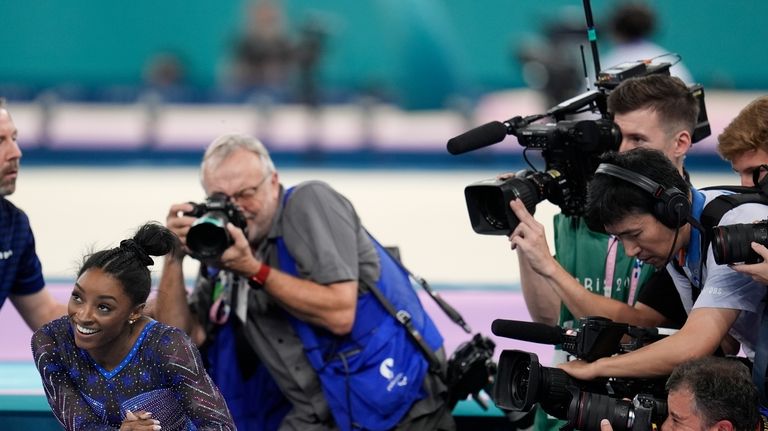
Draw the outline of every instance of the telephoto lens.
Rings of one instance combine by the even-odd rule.
[[[764,220],[756,223],[726,225],[713,228],[713,252],[716,264],[722,264],[743,263],[752,264],[762,262],[763,259],[751,248],[751,243],[756,242],[768,247],[768,221]]]

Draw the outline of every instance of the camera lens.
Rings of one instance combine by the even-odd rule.
[[[751,247],[751,242],[756,242],[764,245],[768,245],[768,223],[764,222],[751,224],[738,224],[723,226],[718,226],[713,229],[713,252],[715,260],[717,264],[746,263],[757,263],[763,260]]]
[[[530,176],[523,178],[517,177],[505,180],[484,180],[471,185],[465,188],[465,195],[471,223],[474,231],[479,234],[502,235],[509,235],[515,228],[519,222],[509,205],[511,200],[520,199],[532,215],[535,211],[536,204],[544,199],[539,181],[533,181]]]
[[[600,431],[600,421],[604,418],[609,420],[613,427],[614,431],[624,431],[632,429],[631,426],[634,416],[631,401],[613,398],[605,395],[583,392],[580,395],[578,403],[574,406],[577,411],[570,411],[568,416],[573,422],[574,428],[585,431]]]
[[[537,403],[541,403],[547,412],[558,418],[565,418],[569,404],[573,396],[571,390],[576,387],[568,374],[557,368],[542,367],[539,363],[538,358],[535,354],[516,350],[504,350],[500,357],[497,377],[493,392],[493,398],[499,407],[514,411],[527,411]]]
[[[242,212],[230,202],[230,198],[222,193],[213,193],[204,204],[193,204],[193,211],[186,214],[198,217],[191,227],[187,235],[186,243],[193,257],[199,259],[207,259],[218,258],[233,242],[226,228],[227,224],[231,223],[246,232],[247,222]]]
[[[497,375],[493,390],[493,400],[499,408],[516,412],[529,411],[537,402],[543,411],[556,418],[567,421],[570,428],[585,431],[600,431],[600,419],[609,419],[615,431],[644,430],[651,429],[651,423],[662,423],[667,413],[666,402],[651,395],[636,395],[631,401],[625,398],[638,391],[611,385],[611,395],[595,391],[607,391],[607,381],[581,381],[572,378],[561,369],[541,366],[535,354],[517,350],[504,350],[500,355]]]
[[[493,389],[493,398],[497,406],[513,411],[528,411],[537,402],[539,378],[538,373],[539,368],[538,358],[535,354],[512,350],[504,350],[500,357],[497,377]]]
[[[477,203],[478,204],[477,209],[486,223],[495,230],[505,231],[511,229],[507,220],[507,211],[503,197],[499,193],[496,197],[489,196],[494,194],[489,190],[480,197]]]
[[[187,246],[193,252],[195,257],[205,259],[218,257],[231,245],[231,237],[226,229],[227,219],[223,213],[219,212],[209,212],[196,220],[190,229],[187,236]]]
[[[514,372],[509,380],[509,392],[514,406],[522,408],[525,407],[526,400],[528,397],[531,366],[530,359],[522,359],[517,365]]]

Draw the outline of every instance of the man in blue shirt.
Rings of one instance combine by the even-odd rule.
[[[0,308],[8,297],[33,332],[49,321],[66,314],[66,306],[58,303],[44,286],[41,265],[35,250],[35,240],[26,214],[5,198],[14,192],[19,171],[19,163],[22,153],[17,142],[18,132],[9,112],[0,102]]]

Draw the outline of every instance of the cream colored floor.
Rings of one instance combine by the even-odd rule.
[[[333,170],[281,169],[283,183],[289,186],[308,179],[324,180],[348,197],[356,207],[365,225],[383,244],[399,246],[405,263],[412,271],[433,283],[514,285],[519,281],[516,256],[509,249],[507,237],[477,235],[471,229],[462,191],[467,184],[496,175],[494,171],[427,170],[423,171],[389,170]],[[38,252],[47,278],[71,279],[83,254],[90,249],[116,245],[120,240],[129,236],[136,227],[148,220],[164,221],[170,203],[203,200],[196,167],[26,167],[22,165],[16,192],[8,198],[28,213],[36,236]],[[692,175],[695,185],[735,184],[738,179],[725,171],[715,174],[694,171]],[[549,228],[548,239],[552,239],[550,219],[558,208],[545,201],[537,206],[536,217]],[[187,277],[193,276],[196,265],[191,260],[187,265]]]

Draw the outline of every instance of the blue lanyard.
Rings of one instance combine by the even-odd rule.
[[[684,264],[690,271],[692,279],[691,281],[693,285],[699,288],[701,287],[701,280],[702,274],[698,273],[701,267],[700,260],[706,257],[701,255],[701,232],[691,226],[690,233],[690,240],[686,252],[686,258]],[[705,200],[705,195],[692,187],[691,191],[692,195],[692,204],[691,215],[694,219],[699,220],[704,208]]]

